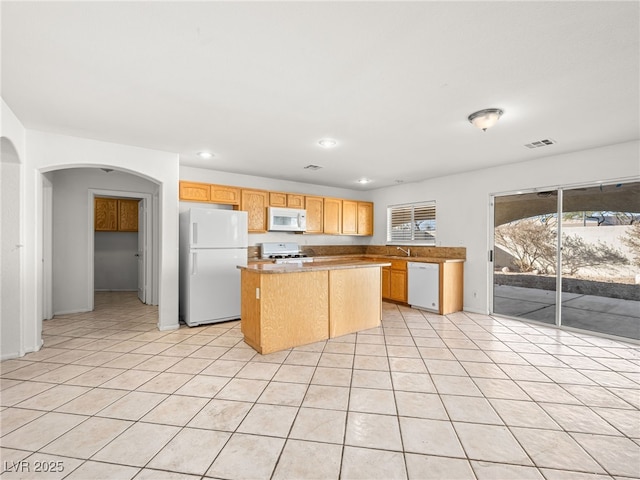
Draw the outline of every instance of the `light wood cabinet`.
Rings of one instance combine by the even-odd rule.
[[[269,204],[269,192],[256,190],[241,190],[241,199],[240,210],[248,212],[248,233],[265,233],[267,230],[267,207]]]
[[[324,197],[309,196],[305,196],[306,222],[307,224],[306,233],[315,234],[320,234],[324,232],[323,226],[324,224],[323,220],[324,218],[323,212],[324,212]]]
[[[440,315],[444,315],[463,310],[464,267],[464,262],[446,262],[440,264],[439,293]]]
[[[407,261],[394,259],[392,260],[382,257],[375,260],[390,262],[391,266],[382,268],[382,284],[381,286],[382,298],[388,300],[405,303],[407,302]]]
[[[345,235],[358,235],[358,217],[357,219],[358,211],[358,201],[344,200],[342,202],[342,224],[341,233]]]
[[[211,185],[203,183],[179,181],[179,199],[186,201],[209,202],[210,198]]]
[[[196,182],[179,181],[179,200],[184,201],[232,205],[249,213],[249,233],[263,233],[267,231],[267,216],[266,207],[297,208],[307,210],[307,228],[306,233],[313,234],[350,235],[373,235],[373,203],[342,199],[316,196],[306,196],[302,194],[246,189],[237,187]]]
[[[300,272],[268,273],[245,268],[241,272],[241,329],[246,343],[262,354],[266,354],[379,326],[381,319],[380,278],[380,266],[376,265],[369,268],[350,268]]]
[[[324,198],[323,213],[323,225],[324,223],[323,232],[326,234],[341,234],[342,220],[342,200],[334,198]]]
[[[118,231],[137,232],[138,230],[138,206],[139,200],[135,199],[118,199]]]
[[[342,234],[347,235],[373,235],[373,203],[348,200],[342,200]]]
[[[357,207],[357,235],[372,236],[374,232],[373,225],[373,202],[358,202]]]
[[[381,288],[382,298],[386,299],[390,298],[391,287],[390,280],[390,267],[382,267],[382,278],[381,282],[382,282]]]
[[[95,231],[118,231],[118,200],[114,198],[100,198],[96,197],[94,200],[94,225]]]
[[[305,201],[305,197],[304,195],[296,194],[287,194],[287,207],[289,208],[293,208],[304,209]]]
[[[209,199],[211,203],[222,204],[228,204],[236,206],[240,204],[240,188],[220,185],[210,185],[210,194]]]
[[[269,192],[269,206],[274,207],[287,207],[287,194],[279,192]]]
[[[305,209],[305,197],[304,195],[279,192],[269,192],[269,206],[274,207],[292,208]]]
[[[266,274],[245,270],[241,271],[241,329],[246,343],[262,354],[266,354],[293,347],[328,339],[329,333],[329,292],[328,271],[280,274]]]
[[[395,270],[391,267],[390,274],[390,299],[406,303],[407,301],[407,274],[406,270]]]
[[[118,199],[114,198],[94,197],[94,227],[95,231],[109,231],[138,232],[138,199]]]

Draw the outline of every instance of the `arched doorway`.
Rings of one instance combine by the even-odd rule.
[[[120,192],[122,196],[147,198],[150,205],[149,237],[155,238],[153,247],[157,249],[159,232],[158,223],[159,214],[157,204],[154,200],[158,195],[159,185],[143,176],[105,166],[105,168],[85,167],[66,168],[48,171],[47,176],[51,183],[53,208],[51,214],[53,250],[49,260],[52,264],[52,294],[53,314],[57,315],[91,311],[93,307],[94,279],[93,273],[94,251],[94,230],[93,219],[94,197],[96,192],[105,192],[116,195]],[[149,256],[154,264],[151,269],[150,279],[155,290],[152,300],[147,302],[157,304],[157,294],[159,270],[153,250]]]
[[[21,163],[17,152],[11,141],[3,136],[0,140],[1,155],[0,170],[0,212],[1,246],[0,259],[1,269],[0,284],[1,298],[0,302],[1,344],[2,359],[13,358],[21,355],[22,345],[21,337],[22,325],[22,309],[21,305],[22,297],[21,278],[22,262],[20,182],[21,176]]]

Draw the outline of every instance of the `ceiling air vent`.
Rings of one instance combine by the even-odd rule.
[[[545,139],[533,142],[524,145],[524,146],[530,149],[531,149],[548,146],[557,143],[555,140],[551,139]]]
[[[313,170],[318,170],[322,168],[321,166],[311,164],[306,166],[305,165],[304,169]]]

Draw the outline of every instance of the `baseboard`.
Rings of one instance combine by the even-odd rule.
[[[137,289],[94,289],[94,292],[137,292]]]
[[[463,307],[463,311],[466,312],[474,313],[484,315],[489,315],[489,312],[485,310],[482,310],[474,308]]]
[[[57,315],[65,315],[79,313],[85,313],[93,311],[88,309],[83,309],[81,310],[75,310],[61,311],[57,311],[53,312],[54,317]]]

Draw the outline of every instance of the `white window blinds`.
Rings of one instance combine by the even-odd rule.
[[[389,206],[387,210],[387,243],[392,244],[404,244],[435,245],[436,233],[436,208],[435,201]]]

